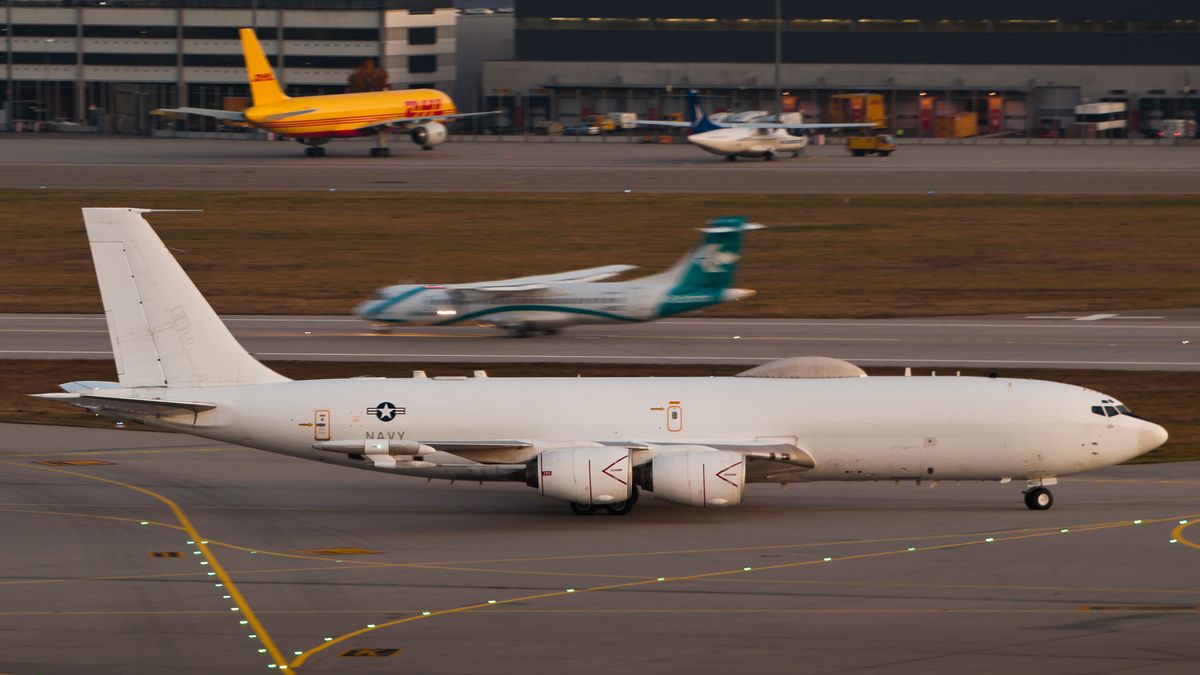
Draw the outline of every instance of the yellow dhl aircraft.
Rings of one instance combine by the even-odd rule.
[[[158,110],[154,112],[202,115],[227,121],[246,123],[254,127],[292,138],[308,146],[305,154],[309,156],[325,156],[324,144],[333,138],[375,136],[378,144],[370,150],[370,156],[391,156],[386,140],[389,133],[397,130],[407,132],[412,140],[425,151],[447,140],[447,130],[442,121],[496,113],[458,113],[455,104],[447,94],[434,89],[413,89],[296,97],[288,97],[281,88],[253,29],[243,28],[239,30],[253,105],[243,112],[186,107]]]

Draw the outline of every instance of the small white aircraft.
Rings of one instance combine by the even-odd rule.
[[[291,381],[258,362],[240,346],[147,223],[140,208],[88,208],[83,210],[118,373],[118,382],[73,382],[61,386],[66,391],[35,396],[66,402],[115,419],[349,467],[426,478],[522,482],[586,515],[601,507],[615,515],[628,513],[644,489],[663,501],[699,507],[730,507],[742,501],[746,484],[818,481],[1026,481],[1025,504],[1032,509],[1049,509],[1057,477],[1112,465],[1152,450],[1168,439],[1164,428],[1135,416],[1113,398],[1082,387],[1035,380],[965,377],[868,377],[854,365],[832,359],[803,359],[769,363],[733,377],[489,378],[481,371],[471,378],[363,378]]]
[[[740,255],[742,233],[764,227],[740,217],[732,216],[709,220],[700,244],[669,270],[650,276],[623,282],[600,281],[635,268],[629,265],[611,265],[562,273],[465,284],[437,285],[413,284],[387,286],[376,290],[369,299],[356,307],[355,313],[382,331],[394,325],[445,325],[465,323],[500,327],[521,338],[536,332],[554,334],[567,325],[647,322],[725,302],[750,298],[755,291],[731,287]]]
[[[876,127],[870,123],[811,124],[805,123],[790,124],[774,122],[715,121],[708,116],[700,102],[699,93],[693,90],[687,94],[687,121],[649,120],[636,120],[637,125],[652,126],[685,127],[692,129],[688,141],[710,153],[723,156],[729,161],[736,161],[739,157],[758,158],[771,162],[779,153],[788,152],[794,157],[800,155],[810,142],[807,135],[791,135],[790,130],[809,130]]]

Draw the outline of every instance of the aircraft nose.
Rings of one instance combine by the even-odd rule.
[[[369,300],[359,303],[353,310],[355,315],[367,319],[372,318],[372,314],[371,310],[373,303]]]
[[[703,134],[694,134],[687,137],[688,141],[704,149],[713,149],[716,144],[710,139],[703,137]]]
[[[1164,444],[1168,438],[1168,433],[1162,426],[1149,422],[1144,421],[1138,431],[1137,448],[1139,454],[1144,454],[1153,450]]]

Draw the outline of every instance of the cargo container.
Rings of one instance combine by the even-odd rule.
[[[831,97],[830,112],[830,122],[835,123],[872,123],[878,126],[885,126],[886,116],[884,107],[883,96],[879,94],[837,94]]]
[[[935,127],[935,136],[941,138],[964,138],[974,136],[978,133],[978,123],[977,114],[970,112],[962,112],[952,115],[941,115],[936,118]]]

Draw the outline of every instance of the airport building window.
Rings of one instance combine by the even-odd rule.
[[[436,44],[437,40],[437,27],[416,27],[408,29],[408,43],[412,45],[429,45]]]
[[[175,39],[177,29],[173,26],[121,26],[99,25],[84,25],[83,30],[83,36],[90,38],[119,38],[126,39],[137,38],[160,39]]]
[[[13,33],[14,37],[76,37],[76,25],[40,24],[17,24],[13,26]],[[6,26],[0,26],[0,34],[6,30]]]
[[[238,28],[231,26],[185,26],[182,30],[184,39],[198,39],[215,40],[219,39],[232,40],[239,40]],[[254,30],[259,40],[277,40],[277,29],[273,27],[259,27]]]
[[[378,29],[354,28],[290,28],[284,27],[283,34],[285,40],[351,41],[362,41],[375,42],[379,40],[379,33]]]
[[[289,56],[284,57],[284,67],[289,68],[326,68],[352,70],[361,66],[366,59],[362,57],[314,56]]]
[[[427,73],[436,72],[437,68],[437,55],[414,55],[408,57],[408,73]]]
[[[176,65],[176,54],[139,54],[117,53],[89,53],[83,55],[83,65],[131,66],[158,67]]]
[[[75,52],[66,53],[58,52],[42,52],[13,52],[13,64],[32,65],[76,65],[77,61]],[[6,54],[0,51],[0,63],[4,63],[6,59]]]
[[[186,54],[183,58],[183,65],[189,67],[230,68],[244,68],[244,61],[242,55],[230,54]]]
[[[960,20],[942,19],[940,20],[927,20],[923,22],[922,27],[923,31],[942,32],[984,32],[989,30],[989,22],[985,20]]]

